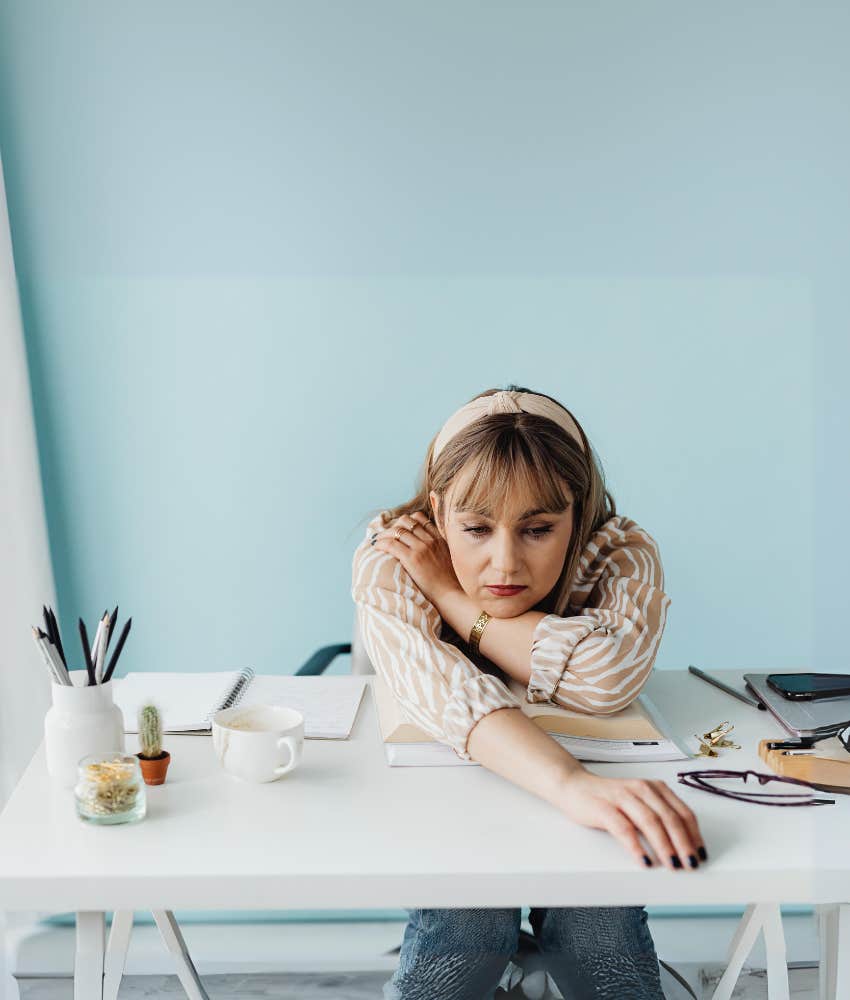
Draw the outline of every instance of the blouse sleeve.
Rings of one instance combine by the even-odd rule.
[[[664,578],[658,548],[652,537],[627,517],[613,517],[594,533],[582,554],[569,605],[576,613],[566,617],[550,614],[541,619],[534,631],[527,699],[531,702],[551,701],[567,708],[593,714],[610,714],[625,708],[634,700],[649,677],[662,636],[671,599],[664,592]]]
[[[362,641],[372,664],[388,684],[410,720],[437,740],[451,746],[461,759],[472,759],[467,750],[467,740],[472,729],[482,717],[500,708],[519,708],[519,700],[500,679],[482,671],[455,646],[440,639],[442,620],[436,608],[419,589],[397,558],[370,546],[369,540],[373,532],[382,530],[384,523],[379,515],[370,523],[365,538],[354,552],[352,574],[352,589]]]

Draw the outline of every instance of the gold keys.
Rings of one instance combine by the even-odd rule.
[[[741,749],[741,746],[726,737],[735,728],[730,722],[726,721],[704,733],[701,737],[694,735],[699,742],[700,746],[696,756],[713,757],[719,757],[718,750],[725,748]]]

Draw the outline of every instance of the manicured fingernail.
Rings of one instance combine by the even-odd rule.
[[[650,858],[646,855],[643,855],[643,861],[645,865],[645,866],[650,867],[652,866],[652,862]]]
[[[706,850],[704,846],[700,846],[698,849],[698,853],[700,860],[705,861],[707,860],[707,854]]]
[[[688,861],[691,868],[694,869],[698,867],[698,862],[696,856],[692,854],[688,856]]]
[[[683,866],[681,860],[678,855],[671,855],[671,863],[675,869],[681,869]]]

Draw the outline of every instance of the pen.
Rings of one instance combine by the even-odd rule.
[[[761,710],[766,710],[763,704],[734,689],[722,682],[710,676],[692,665],[688,665],[688,671],[701,679],[743,702]]]

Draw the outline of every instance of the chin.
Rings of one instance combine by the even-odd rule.
[[[530,602],[524,593],[516,598],[502,599],[495,599],[491,597],[482,602],[482,610],[486,611],[492,617],[507,619],[520,616],[534,607],[534,601]],[[517,598],[522,597],[522,602]]]

